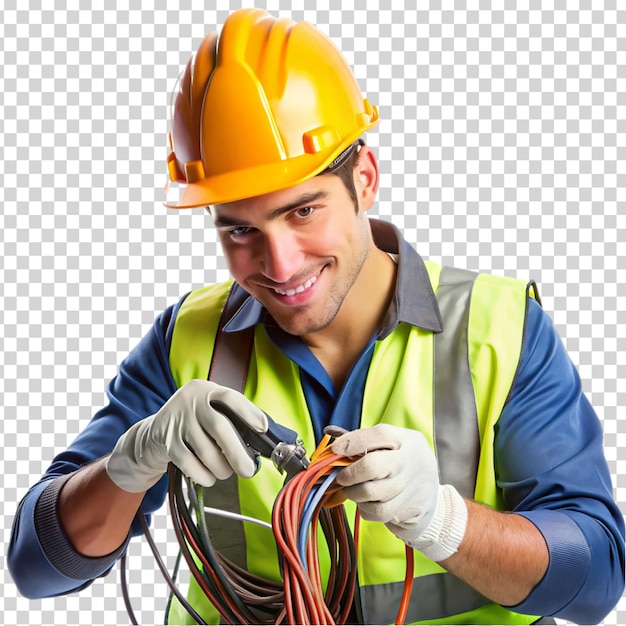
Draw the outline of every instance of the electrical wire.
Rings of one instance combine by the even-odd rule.
[[[267,522],[205,506],[203,489],[184,477],[173,464],[168,469],[169,486],[168,497],[171,517],[180,552],[200,589],[217,610],[224,624],[345,624],[351,614],[357,583],[357,552],[359,537],[360,519],[357,507],[351,533],[343,504],[344,498],[334,478],[341,468],[351,463],[356,459],[335,455],[331,450],[332,437],[326,434],[312,455],[309,467],[286,482],[274,502],[271,527],[275,536],[282,581],[269,580],[254,574],[232,562],[216,550],[210,538],[205,515],[219,515],[268,526]],[[141,514],[142,527],[159,568],[173,594],[198,624],[206,623],[194,608],[190,606],[169,575],[150,534],[145,517]],[[407,546],[404,588],[395,624],[403,624],[406,618],[412,590],[414,571],[413,550]],[[131,607],[124,570],[126,560],[123,556],[122,584],[126,606],[133,625],[137,623]],[[322,579],[319,545],[323,538],[327,551],[327,581]]]
[[[199,624],[203,623],[202,619],[179,590],[176,584],[176,580],[179,568],[181,555],[180,551],[175,563],[173,574],[170,575],[150,532],[147,520],[143,512],[139,510],[136,516],[141,526],[144,535],[157,564],[158,568],[171,592],[166,612],[169,612],[169,608],[172,598],[176,597],[181,604],[185,609]],[[128,557],[126,551],[120,560],[120,583],[122,590],[124,603],[132,625],[137,626],[138,622],[134,612],[128,588],[128,584],[126,574]]]
[[[401,625],[405,623],[410,601],[413,586],[414,574],[414,550],[407,545],[405,546],[406,562],[405,578],[403,592],[399,608],[395,622],[396,625]]]
[[[133,626],[138,626],[138,622],[133,609],[130,597],[126,575],[127,565],[127,555],[125,551],[120,560],[120,580],[125,608],[128,614],[130,621]]]
[[[170,481],[169,498],[174,528],[183,555],[198,586],[220,613],[223,621],[227,623],[274,623],[276,614],[283,608],[283,589],[280,582],[266,580],[252,574],[234,564],[217,552],[212,545],[206,525],[203,502],[203,489],[197,489],[195,485],[188,483],[189,511],[183,498],[182,475],[177,468],[170,466]]]
[[[308,469],[294,476],[278,494],[273,509],[272,522],[279,552],[283,558],[283,577],[285,585],[285,605],[287,622],[291,624],[326,624],[345,623],[352,607],[356,582],[356,547],[348,526],[342,504],[332,501],[340,489],[334,483],[334,477],[341,467],[349,464],[351,459],[333,454],[330,450],[330,437],[326,435],[312,456]],[[327,583],[326,593],[322,590],[318,545],[318,520],[323,528],[329,528],[325,534],[330,556],[331,577]]]
[[[181,472],[170,466],[169,502],[176,535],[191,573],[202,591],[216,608],[225,623],[257,623],[261,624],[290,623],[342,623],[347,618],[353,602],[356,579],[356,552],[343,507],[337,504],[326,511],[325,502],[337,491],[333,479],[339,466],[350,463],[344,457],[314,454],[309,469],[298,474],[285,484],[274,504],[272,525],[276,537],[282,527],[295,541],[295,552],[277,537],[277,544],[283,582],[262,579],[235,565],[217,552],[211,542],[206,524],[203,490],[187,481],[188,505],[184,502]],[[326,594],[322,593],[322,586],[318,550],[318,523],[325,537],[331,564]],[[330,445],[328,436],[320,446],[320,450]],[[301,490],[301,476],[306,476],[306,488]],[[283,501],[294,500],[294,506],[284,507]],[[302,491],[301,501],[295,505],[295,495]],[[298,554],[298,534],[303,552]],[[305,524],[312,527],[310,532],[303,531]],[[313,607],[307,622],[307,607]],[[281,511],[286,512],[287,518],[281,521]]]
[[[231,519],[253,523],[272,530],[271,524],[255,518],[237,513],[232,512],[219,509],[212,507],[205,506],[203,511],[207,514],[218,516]]]

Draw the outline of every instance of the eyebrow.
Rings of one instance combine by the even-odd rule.
[[[268,216],[268,221],[275,219],[293,210],[319,201],[328,197],[328,191],[321,190],[316,192],[306,193],[295,199],[291,202],[275,209]],[[213,220],[215,227],[219,228],[239,226],[244,226],[247,224],[239,219],[225,215],[220,216],[214,215]]]

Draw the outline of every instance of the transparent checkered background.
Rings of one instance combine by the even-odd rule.
[[[419,2],[420,9],[389,10],[367,0],[268,2],[258,3],[275,13],[314,22],[344,51],[369,99],[380,106],[382,125],[367,137],[381,161],[382,183],[377,214],[395,222],[424,255],[442,263],[537,279],[545,302],[584,380],[584,385],[604,424],[607,453],[619,502],[626,503],[626,421],[617,418],[626,396],[618,381],[626,379],[626,256],[618,244],[626,244],[626,57],[625,11],[617,0],[493,0]],[[4,0],[0,33],[0,121],[4,187],[0,190],[2,366],[0,385],[3,400],[1,480],[5,542],[0,548],[2,566],[16,502],[104,402],[104,387],[127,352],[149,328],[156,314],[194,286],[228,277],[213,232],[202,212],[174,212],[163,208],[168,101],[179,72],[207,32],[222,24],[229,11],[248,3],[217,1],[218,8],[192,9],[190,0],[177,3],[133,1],[131,9],[95,10],[78,8],[91,3]],[[128,624],[115,571],[76,596],[29,602],[19,596],[3,566],[0,584],[3,623],[88,624]],[[131,551],[131,591],[141,623],[162,623],[166,591],[144,542],[134,541]],[[170,566],[177,550],[165,509],[155,518],[155,535]],[[626,601],[607,617],[605,624],[626,624]]]

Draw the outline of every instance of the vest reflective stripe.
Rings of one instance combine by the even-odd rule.
[[[454,576],[442,572],[442,574],[432,574],[414,579],[414,585],[411,600],[407,614],[407,623],[438,619],[444,616],[473,611],[491,602]],[[404,586],[404,582],[394,582],[389,584],[368,586],[361,591],[364,604],[364,614],[367,618],[367,623],[376,624],[386,623],[390,617],[397,613]]]
[[[471,293],[476,274],[472,272],[443,267],[440,277],[437,298],[445,329],[434,336],[434,440],[442,484],[453,484],[465,498],[474,498],[480,447],[477,412],[469,363],[467,339]],[[465,443],[459,450],[459,441]]]
[[[534,624],[538,617],[533,616],[517,614],[491,602],[460,580],[449,574],[431,574],[426,576],[415,578],[412,595],[407,613],[406,624],[423,622],[446,624]],[[388,623],[397,613],[403,589],[403,582],[394,582],[383,585],[376,585],[366,589],[365,623],[374,624]],[[466,608],[461,614],[458,610],[459,606]],[[442,616],[454,616],[453,620]]]
[[[508,392],[519,357],[527,291],[522,282],[496,278],[496,290],[511,293],[500,298],[504,303],[503,324],[483,324],[484,310],[490,310],[494,280],[481,274],[482,282],[474,282],[476,275],[463,271],[445,270],[439,275],[439,268],[427,263],[433,283],[437,288],[445,332],[435,336],[420,329],[398,328],[391,357],[401,359],[397,363],[413,363],[412,346],[433,344],[431,360],[421,358],[420,378],[428,382],[428,363],[435,359],[431,420],[436,421],[432,435],[443,481],[454,484],[466,496],[472,497],[480,458],[478,493],[489,495],[482,500],[498,509],[493,468],[489,468],[491,451],[479,450],[481,440],[491,442],[490,433]],[[518,615],[494,605],[417,552],[415,588],[408,619],[419,621],[440,617],[450,624],[458,618],[469,624],[479,615],[484,624],[496,618],[499,623],[530,623],[536,618]],[[362,542],[368,546],[368,558],[359,562],[362,586],[360,592],[364,618],[369,624],[393,621],[402,594],[403,565],[403,545],[379,524],[366,523],[362,527]],[[304,429],[309,418],[304,399],[284,395],[284,387],[293,387],[298,377],[286,359],[272,349],[262,330],[257,332],[251,367],[252,388],[247,388],[246,393],[271,413],[271,409],[296,414],[286,425],[297,430]],[[198,314],[209,331],[215,333],[229,285],[222,285],[203,290],[196,295],[197,302],[206,301],[194,318],[194,300],[190,300],[189,311],[178,313],[182,321],[189,313],[192,320],[180,323],[184,330],[175,329],[170,362],[175,380],[180,385],[195,377],[205,377],[212,350],[207,353],[204,339],[197,343]],[[381,419],[410,426],[398,412],[403,397],[429,398],[425,388],[406,380],[400,399],[384,398],[381,405],[377,394],[365,393],[362,427]],[[511,362],[508,367],[490,367],[488,391],[478,393],[481,418],[477,416],[470,362],[477,362],[489,370],[480,346],[486,337],[488,344],[502,344],[502,337],[493,339],[499,332],[504,335],[510,354],[500,349]],[[261,479],[267,482],[267,490],[254,490],[247,486],[257,481],[227,481],[220,485],[220,501],[229,501],[228,509],[241,508],[239,490],[246,489],[245,503],[262,497],[262,493],[274,493],[281,487],[271,466]],[[258,554],[249,564],[258,563],[259,535],[249,536],[247,548],[238,540],[215,546],[221,551],[230,550],[229,558],[245,565],[251,550]],[[211,516],[212,537],[231,537],[236,523]],[[481,300],[468,338],[470,293],[479,286],[477,299]],[[371,368],[388,366],[384,351],[390,348],[386,339],[379,360]],[[491,386],[497,391],[497,402],[485,403],[482,397],[489,394]],[[213,486],[207,494],[210,504],[217,506],[218,494]],[[310,430],[301,434],[309,447],[312,436]],[[406,344],[409,359],[396,351]],[[381,386],[381,393],[389,393],[388,382]],[[372,555],[372,545],[379,546],[378,555]],[[512,312],[520,315],[508,315],[507,305]],[[393,376],[393,361],[388,375]],[[510,329],[509,317],[515,318]],[[459,449],[460,440],[466,444]]]

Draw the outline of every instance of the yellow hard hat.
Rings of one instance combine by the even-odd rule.
[[[185,185],[176,204],[165,204],[174,208],[190,208],[228,202],[272,192],[298,184],[321,172],[362,134],[378,123],[378,110],[364,98],[346,61],[334,45],[324,34],[308,23],[274,18],[262,9],[241,9],[232,13],[225,22],[220,37],[216,32],[208,35],[181,75],[172,110],[168,168],[170,180]]]

